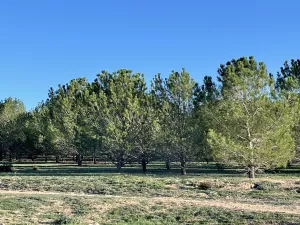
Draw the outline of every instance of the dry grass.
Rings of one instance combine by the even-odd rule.
[[[300,196],[295,190],[300,187],[299,177],[267,175],[251,180],[240,176],[219,176],[215,173],[211,176],[203,175],[182,176],[173,174],[169,176],[161,175],[119,174],[81,175],[72,176],[68,175],[46,175],[42,174],[43,169],[39,169],[38,174],[5,176],[0,177],[0,224],[52,224],[56,223],[77,224],[192,224],[202,222],[208,224],[284,224],[288,222],[300,223]],[[265,182],[269,184],[276,184],[276,188],[258,190],[252,189],[254,183]],[[95,194],[89,194],[88,190],[93,190]],[[203,184],[209,188],[202,190]]]

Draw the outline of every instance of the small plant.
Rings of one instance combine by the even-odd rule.
[[[59,225],[66,224],[77,224],[75,219],[69,216],[65,215],[60,215],[59,218],[57,218],[54,222],[53,220],[53,224]]]
[[[0,164],[0,172],[13,172],[14,171],[13,166],[13,164],[11,163],[4,163]]]
[[[264,190],[268,191],[272,190],[277,189],[280,187],[280,183],[275,183],[267,181],[262,181],[264,182],[256,183],[254,184],[252,188],[255,189],[260,190]]]
[[[203,190],[207,190],[212,188],[213,186],[211,183],[207,182],[200,182],[197,186],[198,189]]]

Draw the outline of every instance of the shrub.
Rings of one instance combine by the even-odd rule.
[[[79,224],[77,223],[78,221],[76,219],[66,215],[60,215],[59,218],[57,218],[54,222],[53,220],[53,224],[59,225],[66,224]]]
[[[211,189],[213,185],[211,183],[207,182],[201,182],[197,185],[198,189],[205,190]]]
[[[252,188],[254,189],[261,190],[268,190],[266,191],[277,189],[280,187],[280,183],[275,183],[267,181],[262,181],[264,182],[256,183],[254,184]]]
[[[0,164],[0,172],[13,172],[13,164],[11,163],[4,163]]]

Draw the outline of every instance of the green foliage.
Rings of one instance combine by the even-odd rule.
[[[294,122],[293,131],[293,136],[295,144],[295,148],[296,154],[295,158],[298,160],[300,159],[300,152],[299,148],[300,144],[299,140],[300,140],[300,129],[299,123],[300,125],[299,116],[299,105],[300,75],[300,60],[298,59],[296,60],[292,59],[290,63],[290,64],[286,60],[284,64],[280,69],[280,72],[277,73],[276,88],[277,91],[279,96],[283,96],[289,100],[289,104],[294,108],[297,113],[295,114],[293,118]]]
[[[297,90],[299,90],[300,74],[300,60],[298,59],[296,60],[292,59],[290,64],[289,65],[288,61],[285,61],[283,66],[280,68],[280,72],[277,73],[276,87],[278,91],[284,91],[293,92]]]
[[[208,141],[211,147],[216,160],[228,163],[238,163],[245,166],[264,167],[273,167],[286,165],[287,161],[293,157],[294,153],[294,142],[292,134],[292,130],[294,109],[287,104],[287,100],[283,97],[279,99],[272,98],[271,92],[274,88],[273,78],[269,76],[263,63],[256,63],[254,58],[250,57],[249,60],[245,58],[234,60],[225,66],[221,66],[220,71],[222,85],[222,97],[206,107],[206,117],[210,122],[211,128],[208,134]]]
[[[24,132],[24,127],[26,119],[25,107],[23,103],[17,99],[8,98],[1,102],[0,103],[0,160],[2,160],[5,155],[8,156],[9,160],[11,161],[13,157],[20,156],[21,153],[19,149],[26,138]]]
[[[104,126],[103,133],[102,144],[104,152],[108,159],[115,163],[118,169],[120,169],[126,161],[138,160],[143,155],[147,155],[151,154],[155,124],[155,119],[153,116],[150,99],[146,92],[146,86],[143,75],[138,73],[134,74],[129,70],[120,70],[112,74],[105,71],[98,75],[98,80],[96,81],[102,89],[98,89],[105,94],[105,104],[107,108],[103,110],[103,122]]]
[[[253,189],[261,190],[270,191],[277,189],[280,187],[280,183],[276,183],[267,181],[262,181],[264,182],[255,183],[253,187]]]
[[[78,165],[82,165],[82,158],[92,156],[96,163],[96,158],[114,163],[119,171],[127,163],[142,163],[144,172],[146,172],[146,164],[152,160],[165,161],[168,170],[172,161],[179,161],[182,174],[186,174],[187,162],[194,160],[210,161],[215,160],[220,163],[237,164],[241,166],[271,168],[282,166],[299,155],[299,100],[300,60],[292,60],[290,64],[286,62],[277,75],[277,80],[267,72],[264,62],[258,62],[252,57],[243,57],[226,63],[218,69],[220,88],[210,76],[205,76],[201,85],[194,81],[185,69],[179,72],[173,71],[165,80],[160,73],[155,76],[149,90],[143,75],[124,68],[111,73],[103,70],[92,83],[83,78],[73,79],[68,83],[49,90],[48,99],[40,104],[33,110],[26,113],[24,105],[20,100],[9,98],[0,103],[0,160],[7,159],[11,161],[26,158],[34,159],[38,156],[43,156],[47,162],[48,157],[55,156],[57,163],[63,158],[75,155]]]
[[[164,149],[163,153],[165,160],[179,160],[181,163],[182,173],[185,174],[185,164],[188,159],[192,157],[191,151],[192,151],[193,144],[192,137],[193,139],[194,124],[192,119],[193,105],[193,90],[195,83],[188,73],[183,69],[181,73],[173,71],[168,78],[163,81],[160,77],[160,74],[155,77],[152,86],[152,91],[158,111],[157,113],[160,120],[160,146]]]

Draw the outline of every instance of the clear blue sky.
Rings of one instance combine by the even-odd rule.
[[[204,75],[217,76],[216,70],[220,64],[237,57],[254,55],[257,59],[266,63],[270,72],[276,72],[285,60],[299,57],[300,19],[300,0],[253,0],[249,1],[229,0],[79,0],[1,0],[0,8],[0,100],[10,96],[22,99],[28,110],[36,106],[38,102],[46,99],[49,88],[65,83],[74,78],[85,75],[91,82],[102,69],[112,71],[122,68],[129,68],[137,72],[143,72],[148,82],[156,73],[161,72],[166,77],[171,70],[180,70],[183,66],[196,81],[201,81]]]

